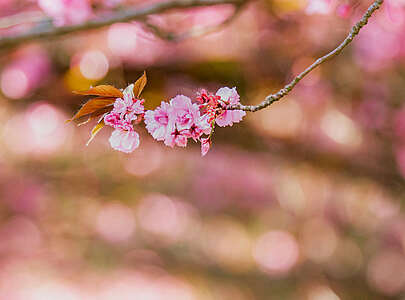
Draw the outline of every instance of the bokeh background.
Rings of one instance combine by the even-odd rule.
[[[216,128],[213,149],[202,159],[197,143],[184,149],[171,149],[153,140],[141,126],[141,146],[129,155],[112,150],[108,143],[109,129],[104,129],[89,146],[85,146],[93,124],[78,127],[64,122],[87,100],[70,92],[98,84],[112,84],[122,89],[147,70],[149,82],[143,94],[148,110],[179,93],[192,97],[202,87],[214,92],[221,86],[236,86],[244,104],[257,104],[268,94],[276,91],[318,57],[336,47],[372,1],[316,0],[264,0],[245,3],[231,23],[208,35],[191,37],[175,42],[162,39],[140,20],[65,35],[51,40],[25,42],[13,48],[0,48],[0,300],[77,300],[81,299],[122,300],[250,300],[273,299],[331,300],[358,299],[405,299],[405,216],[401,208],[405,197],[405,1],[387,1],[352,44],[340,55],[311,73],[289,95],[267,109],[249,115],[231,128]],[[55,26],[64,26],[160,1],[64,1],[0,0],[0,36],[14,36],[30,30],[39,22],[54,22]],[[233,5],[174,10],[146,18],[149,23],[175,35],[220,23],[234,12]]]

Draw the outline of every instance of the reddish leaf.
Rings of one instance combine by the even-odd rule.
[[[101,116],[98,121],[99,122],[103,119],[106,114],[111,108],[112,107],[106,107],[90,114],[91,115],[84,116],[78,119],[85,119],[85,117],[88,117],[88,119],[77,124],[77,126],[81,126],[86,124],[91,121]],[[106,111],[106,108],[108,108],[108,111]]]
[[[105,107],[98,110],[94,112],[83,116],[75,120],[79,122],[78,125],[79,126],[83,125],[100,116],[104,117],[105,114],[110,112],[113,108],[113,107],[112,103],[111,105]],[[69,122],[70,120],[66,121]],[[86,119],[87,117],[87,121]]]
[[[143,74],[134,84],[134,89],[133,87],[134,96],[137,98],[139,98],[140,95],[146,85],[147,81],[146,73],[145,70]]]
[[[110,85],[101,85],[93,87],[86,91],[75,91],[72,93],[83,95],[88,95],[97,96],[108,97],[121,98],[123,97],[123,93],[118,89]]]
[[[112,105],[115,101],[115,99],[111,98],[94,98],[85,103],[80,109],[73,117],[72,119],[68,120],[68,122],[79,119],[79,118],[83,118],[87,116],[90,118],[93,117],[100,115],[112,109]]]
[[[91,136],[87,143],[86,144],[87,147],[89,144],[94,138],[97,134],[105,125],[104,121],[102,118],[99,123],[93,128],[91,132]]]

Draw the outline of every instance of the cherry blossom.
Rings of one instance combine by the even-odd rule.
[[[113,149],[127,153],[134,151],[140,144],[139,134],[135,131],[134,126],[140,124],[143,120],[147,130],[155,140],[164,142],[167,147],[186,147],[189,139],[201,143],[201,153],[204,157],[211,147],[215,125],[222,126],[231,126],[235,123],[240,122],[246,114],[244,111],[227,109],[231,106],[239,104],[240,98],[235,88],[222,87],[214,94],[200,89],[194,101],[184,95],[177,95],[168,102],[162,101],[160,105],[153,110],[144,111],[144,100],[138,98],[146,83],[146,72],[142,77],[122,91],[112,86],[101,85],[79,93],[83,94],[96,95],[102,94],[104,98],[97,98],[90,101],[72,119],[77,119],[87,114],[91,108],[97,117],[100,106],[91,107],[96,103],[102,104],[107,111],[100,120],[97,126],[93,128],[91,140],[104,125],[115,128],[109,140]],[[115,98],[118,94],[119,98]]]
[[[181,131],[181,130],[190,129],[192,125],[196,123],[200,116],[198,104],[192,104],[191,99],[187,97],[182,95],[178,95],[170,101],[172,108],[172,112],[175,124],[177,129]]]
[[[246,114],[246,112],[241,110],[224,110],[216,119],[216,124],[221,127],[227,126],[231,126],[235,123],[239,123]],[[239,104],[240,99],[239,95],[236,90],[236,88],[231,89],[227,87],[223,87],[217,91],[216,95],[221,97],[221,101],[228,105],[232,105]]]
[[[145,120],[146,128],[153,138],[159,141],[164,141],[164,144],[170,147],[178,146],[186,148],[189,137],[196,142],[201,141],[201,152],[203,156],[207,154],[212,144],[212,136],[215,124],[222,127],[227,126],[231,126],[235,123],[240,122],[246,113],[240,110],[228,110],[227,107],[231,105],[235,105],[239,103],[239,96],[235,88],[224,87],[219,89],[215,95],[202,90],[197,94],[196,103],[193,103],[189,97],[182,95],[178,95],[171,99],[169,103],[163,102],[154,110],[147,111],[145,114]],[[117,121],[112,116],[112,122]]]
[[[139,122],[139,119],[142,118],[144,113],[143,100],[136,99],[133,92],[134,86],[132,83],[123,92],[123,98],[117,98],[114,103],[114,107],[112,111],[104,116],[104,124],[115,128],[109,140],[112,148],[127,153],[129,153],[135,150],[139,145],[139,134],[134,129],[133,122]]]
[[[145,116],[145,120],[146,128],[151,135],[152,135],[154,139],[160,141],[164,140],[168,133],[169,121],[169,115],[171,112],[171,106],[167,103],[162,101],[160,106],[154,110],[150,110],[146,111]]]
[[[186,147],[188,138],[192,138],[196,141],[205,132],[207,132],[207,126],[201,117],[198,105],[191,102],[191,99],[183,95],[178,95],[171,99],[169,103],[162,102],[160,107],[157,108],[153,111],[147,111],[145,114],[145,122],[148,132],[157,140],[164,141],[165,145],[172,147],[177,146]]]

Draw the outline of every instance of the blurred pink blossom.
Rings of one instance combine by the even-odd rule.
[[[349,17],[352,11],[352,8],[350,4],[344,3],[346,4],[341,4],[337,7],[336,12],[339,17],[345,18]]]
[[[296,239],[289,232],[278,230],[274,230],[266,233],[257,240],[255,248],[253,252],[254,259],[261,268],[270,275],[275,276],[280,276],[286,274],[298,262],[299,254],[299,248]]]
[[[12,62],[4,67],[0,77],[0,86],[3,93],[8,97],[12,99],[19,99],[27,96],[32,91],[45,83],[51,69],[50,62],[48,55],[43,49],[37,46],[30,46],[20,50],[16,53],[15,58]]]
[[[308,5],[306,9],[306,13],[311,15],[312,14],[328,14],[330,13],[332,8],[331,4],[331,0],[309,0]]]
[[[132,23],[118,23],[111,25],[108,31],[107,42],[112,55],[122,61],[134,65],[150,65],[161,59],[167,60],[172,56],[169,54],[174,53],[174,48],[169,46],[150,32],[144,30],[143,25],[134,22]]]
[[[24,255],[28,256],[32,256],[36,254],[40,247],[42,242],[42,238],[41,233],[37,225],[33,221],[26,217],[20,216],[15,216],[2,223],[0,229],[0,237],[2,241],[0,245],[0,252],[2,256],[8,253]]]
[[[8,184],[14,188],[4,188],[4,192],[0,194],[3,201],[11,210],[16,212],[23,213],[27,215],[34,215],[38,214],[43,211],[46,206],[46,194],[43,186],[37,182],[33,180],[28,178],[19,177],[13,178],[7,178]]]
[[[372,258],[368,266],[367,273],[367,278],[370,285],[375,289],[383,294],[392,296],[404,291],[405,287],[405,259],[402,253],[394,250],[388,249],[384,249],[379,253]]]
[[[77,24],[84,22],[90,18],[92,14],[91,6],[88,0],[38,0],[38,4],[41,9],[48,15],[53,18],[54,23],[58,26]]]
[[[17,115],[12,118],[6,123],[4,135],[4,139],[9,149],[15,153],[22,154],[26,154],[47,155],[58,151],[66,141],[69,131],[65,124],[66,116],[63,114],[53,106],[44,102],[39,102],[31,105],[26,112]]]
[[[386,122],[388,114],[388,109],[386,103],[381,99],[367,99],[362,102],[359,107],[357,113],[358,121],[364,126],[368,128],[375,129],[382,129]]]
[[[135,231],[135,218],[130,208],[120,203],[110,203],[103,206],[100,210],[96,218],[95,227],[100,236],[104,239],[112,243],[120,243],[127,242]]]
[[[190,230],[194,230],[189,225],[195,225],[195,222],[193,214],[193,209],[190,205],[161,194],[149,194],[142,199],[137,209],[137,214],[139,223],[142,229],[153,235],[164,239],[163,243],[170,243],[178,240]]]
[[[355,56],[359,64],[365,69],[369,71],[376,71],[387,68],[392,67],[399,58],[405,56],[405,9],[397,5],[393,15],[393,13],[381,14],[370,20],[367,26],[357,38],[357,42],[355,44]],[[385,5],[383,9],[387,10],[389,9]]]

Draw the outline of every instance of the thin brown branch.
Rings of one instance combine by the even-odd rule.
[[[31,11],[27,12],[24,12],[9,16],[1,18],[0,19],[0,29],[3,29],[23,24],[44,21],[49,21],[49,18],[45,16],[43,12],[37,11]]]
[[[119,22],[126,22],[143,18],[148,15],[161,13],[171,9],[175,9],[188,8],[202,6],[209,6],[221,4],[233,4],[238,5],[245,1],[241,0],[172,0],[174,1],[162,2],[153,4],[140,8],[128,9],[107,17],[97,18],[81,24],[67,26],[57,27],[48,22],[39,24],[31,30],[27,32],[12,36],[0,38],[0,49],[14,47],[21,44],[34,40],[57,37],[63,35],[106,26]]]
[[[165,40],[172,42],[180,42],[186,39],[198,37],[210,34],[216,32],[220,31],[222,29],[227,25],[234,21],[242,10],[243,2],[242,2],[235,5],[235,8],[231,15],[223,21],[221,23],[210,26],[202,27],[194,27],[182,33],[178,34],[170,32],[167,32],[156,26],[146,21],[143,24],[149,29],[158,37]]]
[[[330,59],[340,54],[344,48],[348,46],[358,34],[361,29],[367,24],[369,19],[375,11],[379,9],[382,4],[383,4],[384,0],[375,0],[373,4],[369,8],[359,21],[354,25],[348,35],[342,43],[336,48],[324,56],[318,59],[311,65],[276,93],[267,96],[260,104],[256,105],[244,105],[240,104],[228,108],[233,109],[254,112],[265,108],[284,97],[308,74],[314,69]]]

